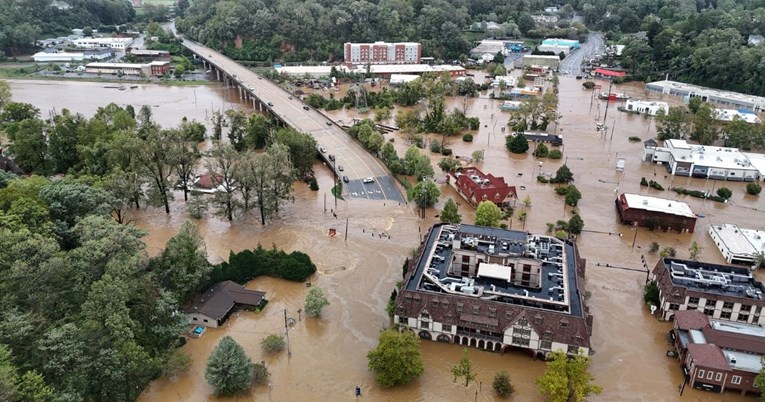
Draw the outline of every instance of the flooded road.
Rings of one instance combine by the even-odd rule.
[[[269,278],[257,278],[247,287],[265,291],[270,302],[262,313],[241,312],[220,328],[208,330],[201,339],[191,339],[183,349],[194,358],[190,371],[176,379],[155,380],[139,400],[145,402],[216,400],[203,376],[207,358],[221,336],[230,335],[239,342],[253,361],[264,361],[271,373],[271,386],[254,387],[250,394],[224,400],[247,401],[352,401],[354,387],[360,385],[364,399],[378,401],[494,401],[491,383],[495,371],[507,370],[516,389],[512,401],[540,401],[533,381],[544,371],[544,363],[522,354],[497,354],[471,349],[469,354],[478,372],[477,382],[466,388],[452,381],[450,366],[460,360],[461,347],[433,342],[421,343],[426,372],[410,385],[387,390],[377,386],[367,367],[366,353],[375,346],[377,332],[389,324],[384,308],[395,282],[401,279],[401,264],[418,244],[421,235],[436,219],[437,209],[430,209],[425,220],[418,218],[413,206],[360,200],[337,201],[337,219],[328,210],[336,208],[330,194],[323,200],[333,183],[330,171],[315,165],[320,191],[312,192],[302,183],[295,184],[295,203],[286,204],[277,219],[262,227],[255,216],[246,216],[230,223],[211,217],[198,221],[211,261],[225,260],[230,252],[262,245],[307,252],[319,268],[310,283],[325,290],[331,303],[319,319],[301,319],[290,329],[291,354],[263,355],[259,343],[266,335],[284,332],[284,309],[296,320],[308,287]],[[564,153],[583,197],[578,207],[587,231],[578,238],[581,256],[587,259],[587,288],[591,293],[589,304],[594,320],[592,373],[604,392],[591,401],[754,401],[733,393],[715,394],[686,388],[681,398],[677,391],[682,379],[678,361],[664,356],[668,347],[665,336],[671,325],[651,317],[641,300],[645,274],[596,267],[596,261],[641,269],[640,255],[644,253],[651,269],[659,257],[647,253],[650,242],[675,247],[680,258],[686,258],[691,241],[696,240],[703,249],[700,259],[711,262],[724,262],[706,232],[711,223],[733,223],[760,230],[765,221],[759,199],[745,195],[743,183],[724,182],[734,193],[731,203],[726,205],[639,187],[640,177],[691,189],[711,189],[713,182],[696,179],[667,177],[663,167],[641,163],[642,142],[629,143],[629,135],[647,139],[655,134],[655,125],[644,117],[618,112],[614,103],[608,108],[608,136],[595,131],[599,103],[602,123],[606,102],[595,99],[573,78],[561,78],[560,112],[563,116],[557,128],[565,137]],[[101,88],[102,84],[11,81],[15,100],[36,104],[43,111],[65,107],[88,115],[107,102],[158,105],[154,115],[161,124],[174,125],[184,116],[203,121],[206,111],[229,105],[244,108],[234,93],[219,86],[185,87],[142,86],[140,93]],[[482,124],[471,144],[456,138],[447,140],[456,155],[466,155],[484,148],[487,159],[477,166],[519,188],[519,199],[532,198],[527,211],[526,231],[545,232],[547,223],[570,218],[571,210],[549,185],[536,183],[537,173],[552,173],[566,160],[535,159],[529,154],[512,156],[505,148],[502,127],[510,116],[484,95],[481,99],[453,100],[451,107],[465,107],[469,116],[480,116]],[[624,191],[682,200],[706,217],[698,220],[695,233],[633,231],[618,223],[613,202],[617,193]],[[169,217],[160,208],[134,212],[136,225],[149,231],[145,239],[150,255],[157,255],[186,219],[184,202],[175,200]],[[613,89],[645,98],[639,86],[620,86]],[[462,201],[460,209],[464,222],[472,222],[473,210]],[[438,209],[448,197],[461,201],[444,183]],[[400,155],[407,146],[400,134],[393,134]],[[617,157],[627,158],[625,172],[614,170]],[[338,119],[357,117],[347,110],[332,113]],[[326,235],[332,227],[338,230],[336,238]],[[424,150],[436,163],[441,157]],[[445,179],[436,166],[439,184]],[[511,227],[524,227],[516,218]],[[384,231],[391,239],[379,237]]]

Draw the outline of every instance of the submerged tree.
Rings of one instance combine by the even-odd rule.
[[[388,328],[380,332],[378,346],[367,354],[369,368],[374,371],[377,382],[384,387],[407,384],[424,372],[424,366],[418,340],[414,333],[410,331],[401,332],[395,329]]]
[[[205,373],[205,377],[212,387],[215,395],[222,396],[234,395],[246,390],[251,386],[253,379],[253,368],[251,360],[245,353],[242,347],[229,336],[224,336],[212,352],[208,360]]]
[[[454,377],[454,382],[456,382],[457,378],[465,378],[465,387],[467,387],[471,381],[476,378],[476,374],[472,367],[472,363],[469,357],[467,349],[463,349],[463,355],[458,364],[452,366],[451,371]]]

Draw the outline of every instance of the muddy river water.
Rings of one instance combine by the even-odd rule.
[[[264,361],[271,373],[270,384],[253,388],[249,394],[229,400],[292,401],[354,401],[354,388],[359,385],[364,399],[378,401],[494,401],[491,383],[494,372],[507,369],[516,388],[513,401],[540,401],[533,381],[544,371],[544,363],[522,354],[499,354],[470,349],[470,355],[479,376],[468,388],[451,381],[450,366],[460,359],[461,347],[426,341],[421,343],[426,373],[409,385],[388,390],[377,386],[367,366],[366,353],[375,346],[378,331],[389,324],[384,307],[395,282],[401,278],[401,264],[418,244],[422,233],[436,221],[434,208],[421,220],[412,206],[351,199],[338,201],[336,218],[328,210],[336,208],[331,196],[324,197],[333,184],[330,172],[316,163],[320,191],[312,192],[303,184],[295,184],[295,203],[287,204],[278,218],[263,227],[255,216],[244,216],[231,223],[210,217],[198,221],[211,261],[225,260],[230,252],[254,247],[258,244],[308,252],[320,270],[310,281],[325,290],[331,303],[319,319],[297,318],[308,287],[269,278],[256,278],[247,287],[265,291],[270,303],[262,313],[240,312],[221,328],[208,330],[202,338],[190,340],[183,349],[193,357],[192,369],[177,378],[156,380],[141,396],[140,401],[216,401],[203,375],[207,357],[222,336],[230,335],[240,343],[253,361]],[[530,154],[512,155],[505,148],[502,128],[509,115],[498,110],[498,102],[485,97],[453,100],[453,107],[465,107],[468,115],[480,117],[482,124],[472,144],[455,137],[449,145],[457,155],[469,155],[474,150],[485,149],[485,161],[477,166],[519,187],[519,198],[531,197],[527,212],[526,231],[545,232],[547,223],[570,218],[571,210],[550,186],[535,182],[538,172],[552,173],[566,161],[583,196],[578,207],[587,231],[577,238],[581,255],[587,259],[587,289],[592,293],[588,303],[594,318],[593,351],[591,371],[604,392],[591,401],[754,401],[734,393],[714,394],[687,388],[681,398],[677,390],[683,379],[678,361],[664,356],[668,348],[666,333],[671,326],[652,317],[641,300],[645,274],[596,267],[597,262],[642,269],[640,257],[644,253],[651,268],[659,258],[647,252],[651,241],[676,248],[679,257],[688,257],[688,246],[695,239],[703,249],[700,260],[725,262],[707,234],[710,223],[733,223],[762,230],[765,219],[759,199],[746,195],[743,183],[725,183],[734,193],[731,203],[721,204],[640,187],[640,177],[659,181],[664,187],[679,186],[697,190],[712,189],[713,181],[666,176],[664,168],[641,162],[642,142],[628,142],[629,135],[647,139],[656,133],[651,119],[617,112],[615,103],[608,107],[607,134],[595,131],[596,118],[605,116],[605,102],[596,100],[573,78],[561,78],[558,132],[564,134],[566,160],[536,160]],[[183,116],[207,122],[211,111],[229,107],[245,109],[234,92],[217,85],[170,87],[146,85],[122,91],[96,83],[11,81],[14,100],[36,104],[46,116],[48,110],[65,108],[88,115],[109,102],[152,106],[159,124],[175,125]],[[618,223],[613,199],[623,191],[683,200],[706,217],[698,220],[695,234],[652,232],[641,228],[636,232]],[[170,216],[157,209],[133,212],[137,225],[149,232],[145,238],[149,255],[156,255],[187,217],[183,201],[174,201]],[[259,343],[268,334],[284,332],[284,310],[297,321],[289,333],[292,354],[263,355]],[[638,85],[614,88],[640,98],[648,97]],[[460,201],[455,192],[443,184],[440,208],[447,196]],[[473,211],[462,202],[463,221],[472,223]],[[622,173],[615,170],[616,158],[626,158],[626,168]],[[343,110],[332,115],[344,121],[356,116]],[[404,139],[397,136],[395,144],[400,153],[405,149]],[[326,235],[332,227],[338,230],[337,238]],[[523,225],[515,220],[513,229]]]

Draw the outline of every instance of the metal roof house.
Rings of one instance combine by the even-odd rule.
[[[708,102],[736,109],[747,109],[756,112],[760,112],[765,111],[765,97],[756,96],[721,90],[673,81],[664,80],[645,84],[645,89],[652,91],[670,95],[683,97],[688,99],[694,97],[700,97],[702,101]]]
[[[584,285],[585,261],[579,257],[575,243],[548,236],[530,234],[526,232],[462,224],[454,225],[437,224],[431,228],[422,245],[420,255],[411,264],[402,288],[395,301],[394,324],[412,329],[422,339],[458,344],[496,352],[519,349],[542,359],[557,349],[569,354],[590,353],[593,318],[586,305]]]
[[[255,308],[262,305],[265,299],[265,293],[246,289],[242,286],[232,281],[224,281],[216,284],[203,293],[196,296],[192,303],[185,311],[189,319],[189,323],[216,328],[223,324],[236,307]]]

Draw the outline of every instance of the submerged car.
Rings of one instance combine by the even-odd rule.
[[[374,183],[374,178],[370,177],[369,177],[362,179],[363,183],[367,184],[370,183]]]

